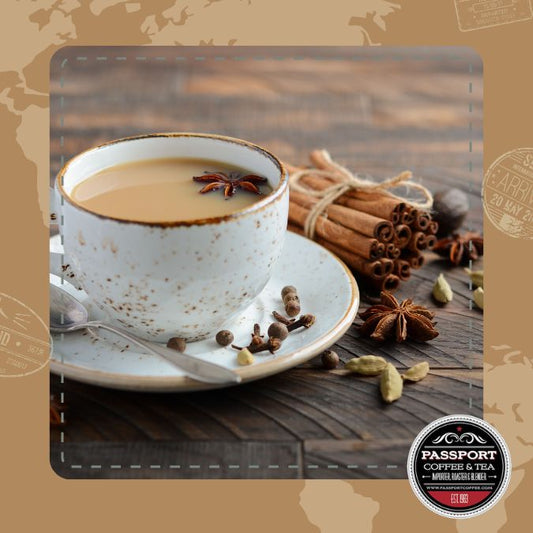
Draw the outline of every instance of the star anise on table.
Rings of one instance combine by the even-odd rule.
[[[370,307],[359,315],[365,321],[359,328],[359,333],[379,341],[384,341],[388,339],[394,339],[398,342],[402,342],[409,338],[421,342],[431,340],[440,334],[435,328],[435,324],[432,320],[435,314],[424,307],[413,303],[411,299],[406,299],[400,303],[390,292],[382,291],[380,297],[381,303]]]
[[[433,251],[442,256],[447,257],[452,264],[456,266],[463,264],[468,264],[469,261],[478,259],[478,257],[483,255],[483,238],[479,233],[467,232],[463,234],[454,233],[452,236],[438,240],[433,249]]]
[[[267,183],[267,179],[260,176],[251,174],[240,176],[235,173],[226,174],[222,172],[217,172],[213,173],[207,173],[201,176],[196,176],[191,179],[197,182],[206,184],[199,192],[203,194],[223,188],[225,200],[232,197],[239,188],[259,195],[262,194],[259,188],[259,185]]]

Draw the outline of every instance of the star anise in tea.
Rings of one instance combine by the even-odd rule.
[[[451,237],[439,239],[432,250],[442,256],[447,257],[452,264],[456,266],[463,264],[468,264],[470,260],[474,260],[483,255],[483,238],[479,233],[467,232],[463,234],[454,233]]]
[[[438,336],[438,331],[434,328],[435,324],[432,320],[435,314],[424,307],[413,303],[411,299],[406,299],[400,303],[390,292],[382,291],[380,297],[381,303],[370,307],[359,315],[364,321],[358,331],[363,335],[379,341],[384,341],[388,339],[394,339],[398,342],[402,342],[408,339],[421,342],[430,340]]]
[[[207,184],[199,191],[202,194],[221,189],[224,189],[224,195],[225,199],[232,197],[238,189],[243,189],[258,195],[262,194],[259,188],[260,184],[267,184],[267,179],[263,177],[251,174],[240,176],[235,173],[226,174],[222,172],[217,172],[213,173],[207,173],[201,176],[194,176],[192,179],[196,182]]]

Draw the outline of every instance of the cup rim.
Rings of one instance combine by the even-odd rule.
[[[159,133],[142,134],[124,137],[102,143],[81,152],[65,163],[58,173],[55,181],[57,189],[65,201],[77,208],[100,218],[124,223],[163,228],[170,227],[183,227],[215,224],[240,218],[262,210],[272,203],[281,198],[288,185],[288,177],[287,170],[279,159],[263,147],[242,139],[216,134],[181,132],[166,132]],[[78,160],[90,153],[111,145],[130,141],[158,137],[188,137],[214,139],[237,144],[259,152],[266,156],[273,162],[280,172],[280,179],[275,188],[264,198],[244,208],[226,215],[186,220],[154,221],[142,221],[100,214],[85,207],[67,194],[63,186],[62,179],[73,162]]]

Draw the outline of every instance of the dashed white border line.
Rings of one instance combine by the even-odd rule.
[[[373,469],[384,468],[389,469],[397,469],[400,465],[392,464],[383,466],[372,464],[361,466],[354,464],[329,464],[325,467],[330,470],[339,468],[354,469],[362,468]],[[98,470],[104,468],[117,469],[128,468],[133,470],[143,468],[140,464],[128,465],[119,465],[115,464],[106,466],[95,464],[87,468]],[[233,60],[237,61],[250,60],[258,61],[266,59],[265,57],[215,56],[211,59],[216,61]],[[324,58],[317,57],[311,58],[295,56],[296,57],[274,57],[270,59],[281,60],[291,59],[296,60],[310,59],[321,60],[339,60],[347,58],[328,57]],[[187,467],[192,470],[206,469],[211,470],[224,468],[224,465],[216,464],[206,466],[191,464]],[[191,58],[184,56],[177,56],[173,59],[179,62],[188,60],[203,61],[207,59],[204,55]],[[159,469],[163,468],[176,469],[181,469],[181,465],[172,464],[167,466],[161,465],[149,465],[149,469]],[[69,60],[65,58],[61,63],[60,88],[64,87],[64,78],[63,71]],[[321,466],[316,464],[303,465],[303,469],[317,469]],[[114,56],[114,61],[128,61],[128,56]],[[262,468],[271,469],[278,469],[285,466],[269,464]],[[154,61],[164,61],[171,59],[163,56],[154,56]],[[87,467],[79,464],[71,464],[70,469],[82,469]],[[226,468],[233,470],[240,469],[242,465],[230,464]],[[96,56],[96,61],[109,61],[109,56]],[[60,95],[60,109],[62,114],[64,107],[64,95]],[[83,62],[88,60],[88,56],[77,56],[76,61]],[[147,61],[147,56],[135,56],[135,61]],[[473,139],[469,138],[469,153],[473,153]],[[473,82],[469,81],[468,92],[471,96],[473,90]],[[250,464],[247,469],[261,469],[260,465]],[[428,58],[423,56],[414,56],[408,59],[422,60]],[[289,464],[285,468],[290,469],[298,469],[299,465]],[[468,409],[473,408],[472,397],[468,397]],[[471,118],[468,122],[470,135],[472,133],[473,127]],[[364,59],[378,61],[382,58],[369,56]],[[65,442],[63,429],[60,433],[60,443]],[[60,134],[60,146],[64,148],[64,136]],[[473,172],[473,161],[469,159],[469,172]],[[65,463],[65,454],[61,451],[60,458],[61,463]],[[470,355],[468,366],[470,371],[473,367],[472,358]],[[470,100],[468,109],[469,113],[473,113],[473,105]],[[60,404],[64,404],[64,392],[60,393]],[[61,167],[65,162],[65,156],[61,154],[60,158]],[[469,331],[473,330],[473,322],[469,317]],[[470,296],[469,309],[473,309],[473,300]],[[61,371],[60,382],[64,385],[64,375]],[[61,412],[61,423],[65,423],[64,412]],[[469,337],[469,348],[472,352],[472,338]],[[60,119],[61,128],[64,124],[64,118],[61,114]],[[468,388],[472,391],[472,382],[467,380]],[[470,179],[469,184],[469,191],[472,195],[472,183]],[[473,66],[469,63],[469,73],[473,73]],[[60,226],[64,225],[62,214],[60,220]],[[390,59],[390,55],[386,55],[382,59]],[[430,57],[437,62],[439,57]],[[472,291],[472,283],[470,279],[469,287]],[[64,205],[64,200],[61,196],[61,205]],[[472,268],[472,261],[469,261],[469,268]],[[65,279],[61,276],[62,285]],[[63,244],[63,238],[61,234],[61,244]],[[60,341],[65,337],[61,334]],[[61,363],[64,357],[61,353]],[[471,240],[468,245],[472,247]],[[451,59],[452,55],[445,58]],[[467,231],[471,231],[470,225]]]

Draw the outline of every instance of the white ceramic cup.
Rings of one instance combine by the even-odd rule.
[[[64,256],[51,254],[50,268],[52,273],[63,273],[66,279],[82,287],[98,307],[105,311],[111,323],[129,328],[142,338],[163,342],[174,336],[183,337],[191,341],[213,335],[224,324],[231,328],[231,317],[245,309],[259,294],[268,282],[274,265],[281,254],[287,225],[288,205],[288,177],[279,160],[264,149],[242,140],[210,134],[166,133],[126,138],[107,143],[82,153],[72,159],[62,168],[56,180],[51,210],[56,216],[63,239]],[[226,216],[187,221],[148,223],[99,215],[78,204],[71,196],[74,186],[107,167],[139,160],[169,157],[186,157],[212,159],[242,167],[267,178],[274,191],[247,208]]]

